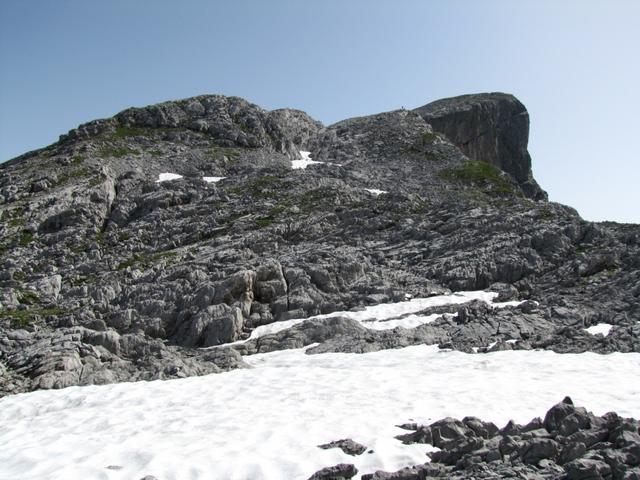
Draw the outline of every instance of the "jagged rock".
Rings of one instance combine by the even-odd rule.
[[[183,320],[180,329],[173,337],[174,341],[181,345],[189,347],[204,347],[222,344],[232,342],[238,339],[242,330],[243,322],[242,312],[236,307],[231,307],[225,304],[210,305],[192,317],[189,321]]]
[[[323,449],[339,448],[346,454],[354,456],[363,454],[367,449],[367,447],[356,442],[350,439],[343,439],[320,445],[317,447]]]
[[[324,342],[337,336],[345,335],[350,338],[358,333],[368,332],[367,330],[354,320],[344,317],[330,317],[327,318],[308,320],[283,331],[263,336],[233,347],[244,354],[266,353],[278,350],[300,348],[315,343]]]
[[[547,412],[543,423],[545,428],[550,432],[556,431],[565,418],[571,415],[576,411],[572,401],[570,397],[565,397],[562,402],[555,405]]]
[[[564,465],[565,470],[569,479],[572,480],[603,480],[611,477],[612,472],[610,466],[603,461],[588,459],[578,459]]]
[[[446,471],[441,465],[425,464],[417,466],[405,468],[396,472],[390,472],[378,471],[372,474],[365,474],[361,476],[362,480],[423,480],[432,477],[443,477]]]
[[[521,185],[528,196],[537,199],[546,198],[546,194],[534,180],[531,171],[531,161],[527,148],[529,129],[529,117],[524,105],[511,95],[499,93],[482,95],[467,95],[439,100],[415,109],[436,131],[444,134],[468,156],[472,159],[492,163],[513,176]]]
[[[310,476],[308,480],[346,480],[350,479],[356,475],[358,471],[353,464],[339,464],[331,467],[326,467],[318,471],[311,476]]]
[[[414,432],[396,437],[406,443],[427,443],[440,448],[435,452],[430,453],[431,463],[403,469],[393,473],[381,472],[363,475],[363,479],[389,479],[400,480],[434,478],[463,479],[474,478],[529,478],[554,479],[563,478],[584,480],[589,479],[634,478],[640,465],[640,423],[633,419],[623,419],[612,413],[598,417],[579,407],[575,407],[568,396],[562,402],[552,407],[545,416],[544,427],[541,418],[536,418],[523,427],[511,421],[501,430],[476,418],[468,417],[461,421],[449,417],[426,426],[408,424],[401,426]],[[570,430],[577,430],[566,437],[560,432],[567,427],[565,422],[578,414],[589,421],[572,421]]]
[[[520,455],[524,464],[538,464],[540,460],[546,459],[554,461],[559,457],[561,450],[561,446],[553,440],[549,439],[534,439],[524,443],[524,444],[520,450]]]

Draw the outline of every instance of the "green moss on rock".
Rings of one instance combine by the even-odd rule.
[[[498,168],[486,162],[478,161],[468,161],[459,166],[440,171],[440,176],[445,179],[453,181],[458,181],[463,183],[480,187],[487,193],[502,194],[506,195],[516,193],[512,184],[505,178],[505,174]]]

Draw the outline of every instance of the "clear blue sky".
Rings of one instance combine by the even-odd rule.
[[[229,1],[103,0],[0,0],[0,162],[55,141],[59,135],[86,121],[110,116],[125,108],[207,93],[242,96],[266,108],[298,107],[327,124],[345,118],[404,107],[415,107],[442,97],[485,91],[504,91],[517,95],[529,109],[532,122],[530,145],[535,175],[552,200],[575,206],[586,219],[640,222],[640,171],[638,148],[640,134],[640,1],[634,0],[237,0]]]

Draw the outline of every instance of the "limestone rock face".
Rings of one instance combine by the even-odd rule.
[[[179,136],[179,129],[186,129],[204,133],[215,138],[221,146],[232,147],[264,148],[289,155],[293,158],[299,158],[299,153],[296,147],[305,145],[308,139],[320,129],[321,124],[311,118],[304,112],[288,109],[277,110],[269,112],[239,97],[227,97],[220,95],[204,95],[183,100],[167,102],[142,108],[130,108],[120,113],[110,120],[94,122],[82,126],[66,135],[62,139],[91,136],[96,132],[113,131],[144,135],[145,131],[138,131],[134,129],[166,129],[169,136]]]
[[[418,344],[436,344],[470,353],[517,349],[548,349],[560,352],[640,352],[640,230],[636,225],[585,222],[572,208],[548,202],[533,179],[527,150],[528,116],[522,104],[507,94],[484,94],[437,101],[414,111],[400,110],[349,119],[325,127],[297,109],[267,110],[240,98],[208,95],[126,110],[111,118],[84,123],[50,146],[0,164],[0,395],[43,388],[207,374],[246,366],[240,355],[313,345],[306,353],[343,352],[363,353]],[[372,330],[343,315],[309,321],[257,338],[250,338],[255,329],[279,322],[461,290],[495,291],[499,301],[522,301],[517,305],[495,310],[480,302],[429,308],[421,314],[438,316],[432,323],[409,329]],[[584,414],[574,411],[557,427],[566,435],[584,426]],[[553,447],[543,442],[526,456],[532,460]],[[608,335],[588,333],[588,327],[606,323]],[[561,453],[569,459],[580,449]],[[291,168],[310,161],[303,170]]]
[[[539,186],[533,177],[531,169],[531,158],[527,150],[529,131],[529,115],[524,105],[512,95],[500,93],[467,95],[439,100],[425,105],[414,110],[437,132],[443,133],[471,159],[491,163],[514,177],[528,197],[535,199],[546,199],[546,194]]]

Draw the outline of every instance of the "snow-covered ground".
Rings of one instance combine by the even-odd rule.
[[[182,175],[174,173],[164,172],[166,173],[160,173],[156,182],[157,183],[179,179],[184,177]]]
[[[201,178],[204,179],[202,180],[208,183],[216,183],[226,178],[227,177],[225,177],[205,176]]]
[[[375,196],[379,196],[379,195],[388,193],[388,191],[377,189],[370,189],[366,188],[365,190],[374,195]]]
[[[416,313],[431,307],[465,303],[475,300],[481,300],[496,308],[503,308],[509,306],[515,306],[523,302],[518,301],[502,302],[493,302],[498,295],[494,292],[480,291],[461,291],[455,293],[424,298],[418,298],[403,302],[388,303],[365,307],[362,311],[340,311],[311,317],[277,322],[255,328],[252,332],[249,340],[254,339],[290,328],[295,325],[313,319],[344,316],[357,321],[367,328],[378,330],[392,329],[397,327],[414,328],[420,325],[434,322],[441,314],[417,315]],[[242,341],[233,343],[242,343]]]
[[[317,164],[325,164],[331,166],[341,167],[341,164],[319,161],[315,161],[311,159],[311,153],[307,151],[299,151],[303,159],[291,161],[291,168],[295,170],[296,169],[306,169],[308,165]]]
[[[310,158],[311,153],[307,151],[299,151],[303,159],[291,161],[292,169],[305,169],[312,164],[317,164],[324,163],[326,162],[315,161]]]
[[[585,329],[588,333],[593,334],[591,335],[601,334],[606,337],[610,332],[610,331],[613,326],[613,325],[605,323],[600,323],[598,324]]]
[[[338,354],[306,355],[299,349],[245,357],[255,368],[186,379],[71,388],[11,396],[0,399],[0,478],[4,480],[55,479],[137,479],[150,474],[161,480],[190,479],[305,479],[318,469],[341,462],[354,462],[362,474],[379,469],[393,470],[426,461],[427,445],[403,445],[392,437],[403,432],[394,425],[409,421],[428,422],[447,416],[475,415],[503,426],[511,418],[522,423],[540,415],[566,395],[599,415],[612,409],[625,416],[640,416],[639,354],[558,354],[547,351],[511,351],[477,355],[438,350],[436,346],[418,346],[365,354]],[[364,444],[375,452],[351,458],[337,449],[321,450],[316,445],[347,437]]]

